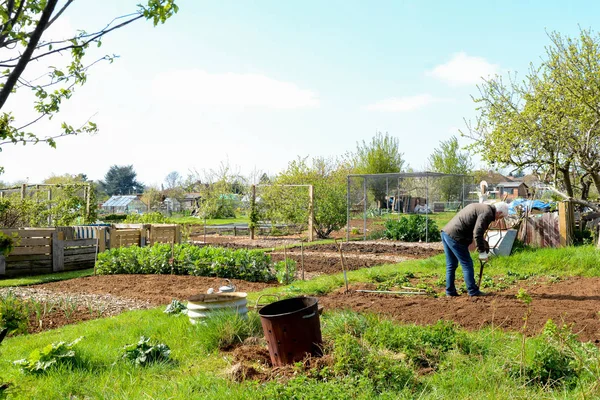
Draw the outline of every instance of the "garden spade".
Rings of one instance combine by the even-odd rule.
[[[482,277],[483,273],[484,267],[488,261],[489,260],[485,260],[479,259],[480,263],[480,267],[478,283],[478,288],[482,287],[481,286]]]

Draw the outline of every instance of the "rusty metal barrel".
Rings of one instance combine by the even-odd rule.
[[[259,313],[264,334],[267,341],[271,360],[274,366],[282,366],[303,360],[307,355],[322,356],[322,340],[318,307],[318,299],[314,297],[297,297],[274,302],[262,308]]]

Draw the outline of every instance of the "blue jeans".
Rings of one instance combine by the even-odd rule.
[[[441,236],[446,258],[446,294],[451,295],[456,295],[457,291],[455,285],[455,275],[458,264],[460,262],[464,278],[469,295],[473,295],[479,292],[479,289],[475,282],[474,275],[474,268],[472,259],[467,245],[461,244],[442,231]]]

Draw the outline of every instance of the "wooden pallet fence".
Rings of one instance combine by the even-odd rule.
[[[109,238],[110,248],[117,248],[135,246],[144,247],[146,242],[146,237],[140,229],[119,229],[112,227],[109,230]]]
[[[525,218],[524,219],[519,229],[517,237],[525,244],[535,247],[560,247],[565,244],[562,244],[559,219],[559,214],[555,212],[553,213],[547,213],[532,215]]]
[[[65,240],[65,231],[57,228],[35,228],[31,229],[1,229],[4,234],[17,236],[17,244],[7,257],[0,256],[0,277],[6,277],[30,275],[44,274],[69,270],[83,269],[93,267],[96,255],[97,239],[87,239],[83,240],[75,239]]]
[[[1,231],[10,236],[16,236],[17,243],[11,253],[6,257],[0,255],[0,276],[13,276],[39,274],[48,273],[52,273],[52,234],[55,233],[55,229],[2,229]]]
[[[150,224],[148,231],[148,245],[152,246],[156,243],[181,243],[181,235],[180,226],[177,224]]]

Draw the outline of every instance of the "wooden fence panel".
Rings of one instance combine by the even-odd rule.
[[[136,245],[139,246],[141,245],[141,234],[139,229],[118,229],[111,228],[109,232],[110,236],[110,248],[128,247]]]
[[[543,213],[545,214],[532,215],[524,219],[519,229],[518,236],[519,239],[526,244],[535,247],[560,247],[561,241],[561,236],[559,226],[559,222],[558,213]]]
[[[180,243],[180,239],[178,236],[179,229],[178,225],[156,225],[154,224],[150,226],[149,237],[149,244],[150,246],[156,243]]]
[[[0,261],[0,276],[11,276],[28,275],[52,272],[52,254],[51,237],[57,231],[53,228],[35,228],[33,229],[2,229],[1,231],[10,236],[16,236],[16,244],[13,250],[7,257],[2,257],[2,261]]]

